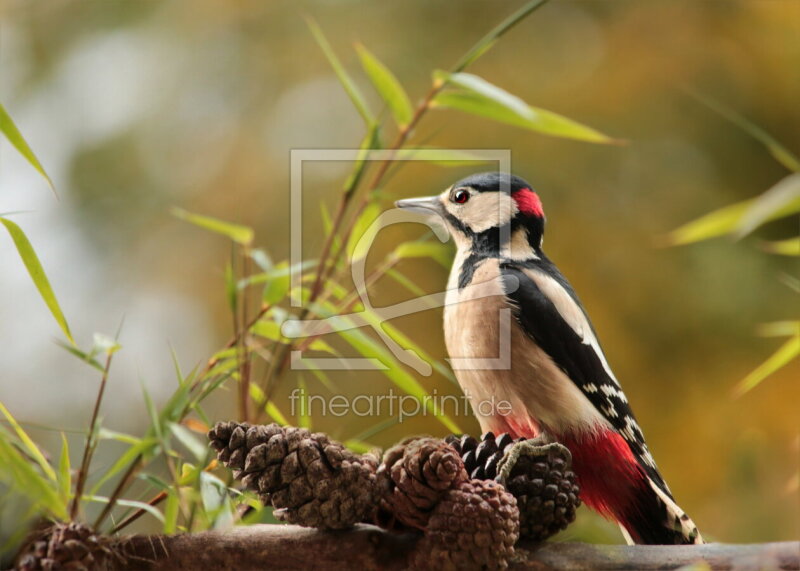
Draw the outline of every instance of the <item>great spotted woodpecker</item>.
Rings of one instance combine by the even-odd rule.
[[[451,357],[481,359],[497,357],[501,334],[498,313],[507,308],[515,318],[510,320],[510,361],[507,367],[466,367],[455,371],[460,385],[471,400],[482,430],[530,438],[543,434],[565,445],[570,451],[586,505],[619,523],[628,543],[657,544],[691,544],[703,541],[694,523],[676,503],[650,453],[627,400],[606,359],[588,317],[571,285],[542,251],[545,218],[540,198],[522,178],[502,173],[486,173],[466,177],[437,196],[397,201],[398,207],[441,216],[456,245],[457,253],[449,278],[444,320],[446,344]],[[491,402],[508,401],[511,410],[482,414],[478,404],[494,397]],[[476,283],[494,289],[489,296],[476,297],[465,294]]]

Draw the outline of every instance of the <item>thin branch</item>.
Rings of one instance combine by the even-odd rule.
[[[70,510],[70,521],[76,518],[87,479],[90,464],[96,444],[95,436],[98,417],[106,386],[109,372],[114,352],[110,350],[107,355],[100,385],[94,407],[85,444],[81,466],[77,477],[75,493]]]

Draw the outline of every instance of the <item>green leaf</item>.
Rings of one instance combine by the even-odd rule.
[[[393,269],[386,270],[386,275],[392,278],[399,284],[409,290],[413,294],[420,297],[422,297],[428,294],[413,281],[398,271]]]
[[[536,9],[546,3],[546,0],[533,0],[525,4],[482,37],[459,61],[454,67],[455,72],[461,71],[471,64],[488,51],[496,42],[501,37],[512,28],[527,17],[531,13]]]
[[[800,335],[800,321],[790,320],[760,324],[757,330],[758,336],[767,337],[782,337]]]
[[[229,262],[225,265],[223,279],[224,277],[225,293],[226,299],[230,310],[235,314],[238,306],[238,292],[232,264]]]
[[[739,222],[737,230],[737,237],[743,237],[768,221],[781,217],[794,214],[800,212],[800,173],[794,173],[784,178],[754,200]]]
[[[133,508],[142,510],[152,515],[162,523],[165,521],[164,515],[156,508],[147,503],[139,501],[118,498],[116,501],[116,505]],[[92,495],[83,495],[82,500],[104,504],[108,504],[110,499],[104,496]]]
[[[733,231],[744,214],[753,202],[753,198],[720,208],[683,225],[669,233],[664,240],[670,245],[684,245],[724,235]]]
[[[59,460],[58,479],[59,488],[61,495],[61,499],[66,505],[69,501],[72,487],[71,470],[68,441],[64,433],[62,431],[62,446]]]
[[[452,256],[451,249],[448,244],[444,244],[431,241],[410,241],[399,244],[392,253],[399,259],[414,258],[433,258],[447,269],[452,265]]]
[[[96,493],[102,485],[118,474],[122,470],[126,468],[140,456],[146,456],[152,453],[160,443],[157,438],[148,437],[131,446],[118,458],[114,464],[103,473],[99,480],[92,489],[91,494]]]
[[[769,133],[724,104],[710,97],[689,89],[690,94],[711,109],[737,126],[755,139],[762,143],[776,160],[789,170],[800,173],[800,160]]]
[[[25,496],[33,503],[46,509],[53,517],[64,520],[68,517],[67,502],[63,501],[52,483],[47,480],[43,475],[34,468],[30,461],[17,450],[7,439],[4,434],[0,431],[0,477],[0,481],[5,482],[19,493]]]
[[[344,328],[336,332],[363,357],[376,359],[385,366],[382,371],[387,377],[398,389],[424,403],[426,408],[444,425],[453,433],[461,433],[458,425],[443,412],[437,408],[433,399],[427,398],[429,394],[416,378],[403,367],[383,343],[367,335],[362,331],[356,328]],[[388,323],[382,322],[383,331],[399,344],[413,349],[421,359],[430,362],[430,357],[408,338]],[[334,308],[327,304],[313,308],[319,315],[332,314]],[[364,318],[372,323],[380,323],[379,317],[372,312],[365,312]],[[351,322],[346,316],[338,316],[346,323]]]
[[[0,130],[21,155],[43,176],[55,194],[55,188],[50,178],[14,123],[12,119],[2,104],[0,104]]]
[[[780,255],[793,256],[800,256],[800,237],[776,241],[761,241],[761,248],[766,252]]]
[[[273,305],[282,301],[286,296],[290,287],[290,277],[288,269],[288,262],[284,261],[275,266],[273,272],[273,278],[267,281],[263,291],[263,301],[268,304]],[[285,270],[287,271],[277,273],[276,271]]]
[[[760,225],[770,221],[782,218],[797,211],[800,204],[797,196],[791,197],[796,191],[797,180],[793,178],[800,175],[791,175],[778,183],[759,197],[735,203],[713,211],[681,226],[667,235],[664,240],[670,245],[684,245],[736,232],[740,228],[747,228],[754,223]],[[780,191],[769,196],[758,206],[758,201],[776,189]],[[783,185],[790,178],[789,184]],[[755,214],[751,213],[755,208]]]
[[[432,106],[442,108],[457,110],[547,135],[595,143],[616,144],[621,142],[605,135],[594,129],[558,114],[541,108],[530,106],[515,96],[477,76],[462,73],[449,75],[444,72],[438,72],[437,77],[457,78],[461,91],[444,91],[438,94],[432,102]]]
[[[204,461],[208,452],[208,448],[204,443],[200,441],[196,434],[181,424],[169,422],[168,425],[170,431],[181,444],[199,461]]]
[[[74,346],[64,343],[59,340],[56,340],[56,344],[70,353],[99,371],[104,373],[104,366],[100,363],[89,353],[85,352]]]
[[[315,21],[307,18],[307,24],[318,45],[319,45],[329,62],[341,84],[358,112],[368,125],[374,124],[375,121],[370,112],[360,91],[350,77],[339,60],[322,31]]]
[[[755,387],[768,377],[800,355],[800,334],[796,334],[785,342],[780,348],[763,363],[740,382],[734,389],[734,396],[740,396]]]
[[[164,518],[163,533],[168,534],[174,534],[177,530],[177,522],[179,515],[179,500],[174,490],[175,489],[170,489],[166,501],[164,511]]]
[[[15,432],[27,454],[38,464],[42,471],[53,483],[57,483],[57,477],[52,467],[46,459],[39,448],[28,435],[4,405],[0,401],[0,411]]]
[[[47,277],[42,266],[31,244],[19,226],[6,218],[0,217],[0,221],[7,229],[28,272],[41,296],[66,337],[72,345],[76,344]]]
[[[191,213],[179,208],[172,208],[171,213],[177,218],[183,220],[202,228],[218,234],[224,235],[240,245],[247,245],[251,244],[254,238],[254,233],[253,229],[246,226],[225,222],[215,218]]]
[[[411,121],[413,110],[408,96],[400,83],[391,71],[360,43],[355,45],[363,68],[376,90],[389,107],[399,127],[403,128]]]
[[[366,256],[380,228],[371,226],[381,213],[380,207],[375,203],[370,203],[359,216],[354,225],[347,246],[347,252],[352,261],[361,260]]]
[[[250,332],[255,335],[274,341],[278,341],[282,339],[281,328],[280,324],[270,319],[262,319],[258,321],[251,327]]]
[[[287,419],[271,400],[264,404],[264,410],[273,420],[279,424],[284,426],[289,424]],[[262,403],[266,397],[262,389],[254,383],[250,383],[250,397],[257,403]]]

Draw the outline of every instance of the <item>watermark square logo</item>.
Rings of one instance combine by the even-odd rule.
[[[357,240],[355,250],[360,255],[354,255],[350,268],[352,280],[365,311],[334,315],[312,319],[289,319],[282,324],[281,333],[288,338],[301,339],[356,328],[371,328],[398,360],[422,375],[429,376],[432,372],[432,366],[412,350],[401,346],[384,331],[380,324],[386,321],[458,302],[462,303],[498,295],[496,283],[490,281],[471,284],[460,290],[457,297],[446,290],[429,294],[384,307],[374,307],[370,300],[365,277],[366,254],[374,241],[379,240],[382,228],[401,223],[425,224],[442,243],[450,239],[443,220],[438,216],[426,217],[393,206],[383,211]],[[303,258],[302,232],[303,164],[315,161],[417,161],[440,162],[456,154],[468,154],[476,160],[496,165],[500,173],[511,173],[511,152],[506,149],[431,149],[373,150],[366,155],[362,149],[303,149],[291,151],[290,192],[290,261],[291,307],[302,308]],[[498,354],[479,358],[452,356],[448,360],[454,370],[509,370],[511,361],[511,309],[500,309],[497,313],[497,324],[486,324],[499,332]],[[304,355],[304,350],[292,350],[290,364],[294,370],[385,370],[388,366],[376,358],[352,357],[313,357]],[[500,228],[500,242],[509,243],[510,228]],[[497,203],[500,209],[500,194],[509,190],[501,185]]]

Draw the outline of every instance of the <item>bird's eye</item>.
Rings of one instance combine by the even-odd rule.
[[[456,191],[453,195],[453,201],[459,204],[464,204],[469,200],[470,196],[469,191],[462,189]]]

